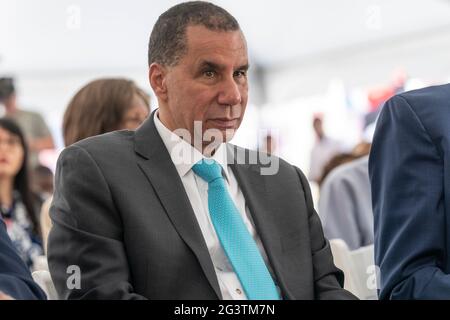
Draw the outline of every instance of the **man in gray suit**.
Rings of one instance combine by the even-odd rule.
[[[56,191],[50,212],[54,225],[50,234],[48,252],[50,270],[60,297],[70,299],[350,299],[355,297],[342,288],[343,273],[334,266],[329,245],[323,235],[319,219],[313,207],[307,180],[300,170],[282,160],[239,148],[228,143],[242,121],[247,101],[248,86],[247,79],[248,60],[246,42],[237,22],[226,10],[209,3],[196,1],[176,5],[160,16],[151,34],[149,46],[149,79],[160,106],[136,132],[121,131],[90,138],[66,148],[59,158],[56,176]]]

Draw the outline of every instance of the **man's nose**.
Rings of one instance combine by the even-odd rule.
[[[222,89],[219,95],[219,103],[223,105],[228,105],[232,106],[240,104],[242,100],[242,96],[240,90],[240,89],[234,78],[233,78],[225,80],[221,89]]]

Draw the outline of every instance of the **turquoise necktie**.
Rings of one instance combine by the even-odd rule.
[[[202,160],[193,166],[193,171],[200,177],[208,183],[208,206],[211,219],[221,244],[233,268],[239,279],[247,297],[250,300],[279,300],[280,298],[273,280],[267,268],[255,242],[244,223],[244,222],[228,192],[222,174],[221,166],[213,160]]]

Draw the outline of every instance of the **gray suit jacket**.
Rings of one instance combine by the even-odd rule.
[[[171,158],[154,125],[154,114],[136,131],[120,131],[90,138],[70,146],[63,151],[58,161],[56,176],[56,189],[50,213],[54,225],[49,237],[48,254],[50,272],[61,299],[222,299],[220,289],[209,253],[189,200]],[[342,289],[343,273],[334,266],[328,242],[324,238],[319,218],[314,210],[307,181],[300,170],[281,160],[277,175],[265,176],[260,174],[261,165],[230,164],[245,198],[258,232],[266,250],[284,299],[346,299],[355,297]],[[238,149],[248,155],[250,151]]]

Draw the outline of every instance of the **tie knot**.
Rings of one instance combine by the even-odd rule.
[[[209,183],[218,178],[222,178],[222,171],[221,167],[215,160],[209,159],[203,159],[194,165],[192,169],[194,172],[204,180]]]

